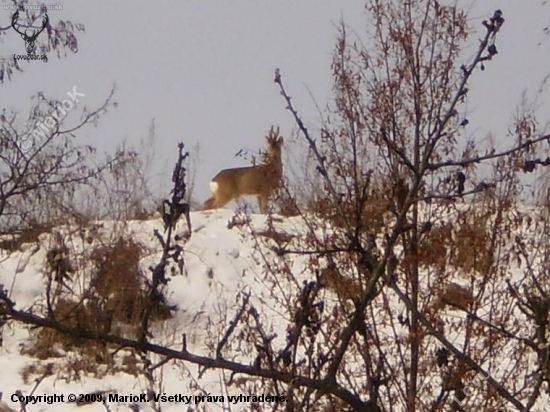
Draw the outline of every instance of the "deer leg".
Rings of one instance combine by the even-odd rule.
[[[258,202],[261,214],[267,214],[267,196],[263,194],[261,194],[257,196],[258,200]]]
[[[233,197],[217,193],[214,196],[215,200],[214,201],[214,208],[217,209],[222,208],[233,199],[231,198]]]
[[[223,207],[233,199],[231,193],[227,193],[222,190],[215,181],[210,182],[210,187],[213,193],[211,197],[204,202],[204,210],[218,209]]]
[[[203,208],[204,206],[204,210],[209,210],[214,209],[214,207],[215,199],[213,195],[211,198],[207,199],[204,203]]]
[[[231,197],[226,196],[217,192],[215,193],[214,193],[212,197],[208,199],[204,202],[204,210],[207,210],[223,208],[231,199]]]

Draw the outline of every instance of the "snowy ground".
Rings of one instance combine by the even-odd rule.
[[[255,250],[256,239],[248,234],[253,230],[262,231],[265,226],[265,217],[251,215],[251,222],[228,230],[228,225],[235,213],[226,209],[214,212],[192,213],[193,234],[185,246],[185,273],[173,276],[169,284],[169,303],[178,305],[179,309],[174,318],[152,328],[156,343],[180,349],[182,332],[186,334],[188,350],[193,353],[207,355],[212,353],[205,345],[206,335],[223,331],[241,300],[242,292],[251,292],[251,302],[258,304],[269,299],[271,284],[266,283],[259,274],[263,271],[264,262]],[[27,308],[43,300],[45,292],[46,255],[53,237],[44,233],[37,244],[25,244],[20,251],[7,255],[5,251],[0,251],[0,283],[8,290],[18,309]],[[19,389],[25,396],[32,392],[35,382],[25,383],[20,372],[27,364],[52,362],[52,360],[41,361],[20,354],[20,347],[28,342],[35,331],[10,322],[4,329],[4,341],[0,351],[0,385],[4,402],[18,411],[19,405],[10,398]],[[122,395],[138,395],[147,391],[147,381],[124,373],[97,379],[86,375],[79,381],[67,382],[61,366],[54,368],[54,375],[45,378],[32,395],[64,395],[66,401],[69,394],[84,394],[99,391],[108,391]],[[224,402],[209,403],[210,409],[221,410],[223,404],[228,405],[227,391],[218,383],[223,372],[208,372],[196,382],[197,370],[195,366],[172,362],[163,367],[162,388],[166,395],[224,395]],[[162,232],[161,220],[127,222],[127,227],[118,230],[115,222],[103,222],[99,225],[100,237],[108,237],[116,230],[131,233],[132,238],[152,251],[141,263],[145,269],[156,262],[159,248],[153,234],[155,228]],[[55,403],[50,405],[42,401],[27,408],[28,412],[43,411],[70,411],[77,407],[72,403]],[[68,235],[70,228],[58,228],[65,239],[72,239],[67,244],[77,253],[85,252],[86,246],[81,232]],[[167,402],[161,405],[165,412],[187,410],[183,403]],[[277,223],[280,231],[295,232],[293,219]],[[131,402],[109,403],[111,411],[127,411]],[[77,410],[94,411],[105,411],[105,407],[99,403],[85,406]],[[275,326],[280,315],[271,304],[272,313],[268,316]],[[249,403],[233,404],[231,410],[248,409]],[[150,407],[145,403],[139,403],[140,410],[147,411]],[[177,230],[184,231],[185,223],[180,221]],[[78,290],[78,282],[74,282],[74,290]]]
[[[275,254],[269,247],[275,244],[266,235],[266,217],[258,215],[237,215],[231,210],[192,213],[193,234],[184,245],[185,266],[182,274],[176,272],[169,281],[167,295],[170,303],[180,308],[172,319],[152,326],[153,342],[179,350],[182,344],[182,334],[186,335],[188,352],[199,355],[213,355],[212,342],[217,342],[227,328],[245,293],[250,293],[250,303],[261,310],[262,318],[266,320],[265,328],[271,333],[277,333],[274,343],[283,345],[288,322],[285,299],[296,295],[302,281],[313,276],[307,269],[305,258],[295,256],[285,262],[296,278],[288,280],[278,266],[267,267],[267,262],[275,262]],[[121,396],[146,394],[148,387],[146,379],[126,373],[108,374],[100,378],[83,374],[79,380],[72,379],[63,364],[73,356],[68,352],[61,358],[41,360],[21,354],[21,348],[27,345],[36,335],[36,330],[9,322],[3,329],[3,344],[0,348],[0,390],[3,394],[2,400],[14,410],[19,410],[20,406],[11,396],[19,389],[23,395],[63,395],[65,401],[49,404],[42,398],[39,403],[27,405],[27,412],[50,411],[106,411],[105,406],[99,403],[78,407],[73,403],[66,402],[69,396],[100,391]],[[159,245],[153,234],[154,229],[163,230],[161,220],[117,222],[100,222],[84,231],[70,228],[56,228],[57,234],[42,234],[38,243],[23,245],[19,251],[8,254],[0,248],[0,282],[20,309],[43,304],[46,290],[46,255],[57,237],[62,237],[71,252],[84,257],[102,239],[115,239],[120,233],[145,246],[149,252],[140,263],[146,274],[148,267],[155,264],[159,257]],[[169,396],[182,396],[177,403],[172,399],[161,404],[162,410],[168,412],[198,410],[195,396],[210,395],[218,398],[205,398],[199,406],[208,405],[207,410],[250,410],[250,401],[231,403],[228,397],[241,394],[235,387],[228,389],[219,383],[228,378],[229,373],[221,371],[208,371],[201,376],[196,366],[172,361],[157,370],[157,393]],[[296,236],[305,233],[304,223],[298,218],[275,218],[273,224],[279,235]],[[53,374],[44,378],[33,391],[38,372],[25,382],[22,371],[30,365],[39,365],[37,370],[49,363],[53,363]],[[108,402],[109,411],[151,411],[150,404],[128,400],[119,402]],[[229,360],[238,355],[238,361],[253,361],[253,356],[239,350],[235,341],[228,343],[226,355]],[[76,291],[84,289],[85,280],[72,278],[71,288]],[[182,234],[187,230],[183,220],[178,223],[176,232]],[[448,336],[457,343],[461,336]],[[91,243],[87,241],[93,233],[95,241]],[[161,359],[153,357],[153,364]],[[266,411],[272,405],[265,403]]]

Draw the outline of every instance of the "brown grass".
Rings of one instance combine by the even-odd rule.
[[[139,262],[142,252],[141,247],[130,240],[126,240],[121,237],[113,244],[97,248],[91,255],[91,259],[96,269],[89,286],[98,298],[105,301],[105,309],[116,314],[115,320],[127,323],[134,324],[139,316],[139,302],[141,298],[141,286],[143,277],[139,267]]]
[[[144,277],[139,266],[139,262],[143,253],[142,247],[131,240],[120,237],[114,244],[99,247],[91,253],[91,260],[94,268],[88,290],[82,296],[80,301],[58,298],[53,306],[53,316],[55,320],[73,328],[108,334],[112,333],[133,336],[137,334],[144,307],[148,303]],[[135,373],[135,364],[125,359],[121,366],[115,366],[113,355],[115,348],[105,343],[87,340],[78,336],[63,334],[52,329],[42,328],[38,332],[33,343],[21,351],[42,360],[67,356],[66,370],[73,376],[78,377],[80,373],[89,373],[100,377],[109,371],[124,371],[128,373]],[[171,317],[173,308],[167,305],[164,295],[160,294],[154,298],[151,320],[164,320]],[[26,374],[32,374],[32,370],[26,370]]]

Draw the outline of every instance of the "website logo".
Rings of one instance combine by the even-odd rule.
[[[49,18],[47,14],[44,15],[42,24],[42,28],[38,29],[33,29],[31,34],[27,33],[28,29],[33,27],[26,27],[24,31],[21,31],[21,25],[17,23],[19,16],[19,11],[16,11],[12,18],[12,28],[18,33],[19,33],[24,40],[27,53],[27,55],[14,55],[14,59],[35,60],[47,60],[45,55],[35,55],[35,42],[39,34],[45,29],[49,22]]]

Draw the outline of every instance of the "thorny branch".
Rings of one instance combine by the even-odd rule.
[[[278,68],[275,72],[274,82],[279,86],[280,92],[287,104],[287,108],[292,114],[302,134],[307,141],[310,148],[316,157],[318,164],[318,170],[323,178],[339,212],[342,216],[346,216],[340,204],[338,195],[328,174],[325,157],[320,154],[315,139],[312,138],[308,130],[292,105],[291,98],[286,91],[282,81],[282,77]],[[347,227],[348,237],[351,239],[353,235],[348,223],[346,219],[345,223]]]
[[[461,100],[468,92],[467,84],[476,67],[484,61],[489,60],[496,54],[496,49],[494,46],[494,38],[504,21],[501,10],[497,10],[488,24],[485,20],[483,23],[487,30],[485,36],[479,45],[478,50],[472,62],[468,67],[462,65],[463,76],[458,87],[458,90],[453,99],[445,115],[434,130],[432,134],[433,137],[431,143],[426,151],[422,162],[423,168],[429,167],[429,162],[438,143],[445,135],[444,131],[447,125],[456,112],[456,107]],[[493,43],[489,47],[489,41],[492,37]],[[486,55],[483,54],[487,51]]]
[[[250,297],[250,292],[244,296],[242,304],[240,309],[237,313],[234,318],[230,323],[229,327],[220,341],[216,349],[216,358],[222,358],[222,351],[224,346],[226,345],[229,338],[234,331],[241,319],[247,308]]]
[[[185,174],[186,170],[182,163],[189,154],[183,151],[183,142],[178,145],[179,153],[172,179],[174,185],[172,191],[172,202],[165,200],[164,204],[169,206],[168,210],[164,209],[163,218],[167,232],[164,240],[156,229],[155,234],[162,246],[162,254],[159,262],[154,268],[150,268],[152,275],[152,282],[150,286],[146,304],[141,317],[141,323],[138,341],[142,343],[146,342],[148,333],[150,316],[153,308],[162,296],[159,286],[168,284],[169,279],[166,278],[166,267],[170,258],[181,266],[183,265],[182,248],[177,245],[172,245],[172,232],[178,219],[182,213],[185,214],[190,236],[191,232],[191,225],[189,213],[189,205],[183,201],[186,191]]]

